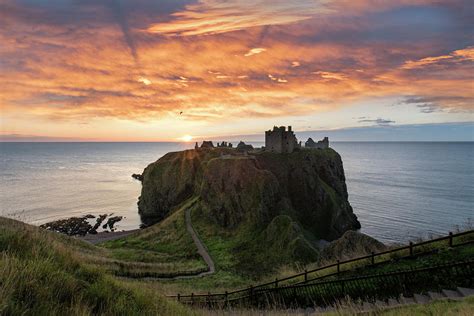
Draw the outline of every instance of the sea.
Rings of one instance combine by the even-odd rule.
[[[474,207],[474,142],[332,142],[330,146],[341,154],[344,166],[350,202],[362,226],[361,231],[385,243],[401,243],[473,227]],[[89,214],[115,214],[125,218],[115,226],[120,230],[136,229],[140,224],[137,203],[142,184],[130,176],[134,173],[141,173],[148,164],[155,161],[168,152],[192,148],[194,143],[91,143],[0,143],[0,215],[16,219],[36,225],[59,219]]]

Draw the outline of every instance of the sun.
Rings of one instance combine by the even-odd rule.
[[[193,140],[193,136],[189,135],[185,135],[183,136],[180,138],[179,138],[180,140],[185,142],[189,142]]]

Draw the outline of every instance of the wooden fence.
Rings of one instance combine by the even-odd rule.
[[[354,268],[354,263],[361,263],[362,265],[358,267],[371,266],[392,261],[393,257],[404,258],[416,256],[432,252],[437,250],[443,246],[454,247],[465,245],[474,242],[474,230],[470,230],[454,234],[451,232],[445,236],[417,243],[410,242],[408,245],[376,253],[373,252],[368,255],[342,261],[337,260],[335,263],[309,270],[284,278],[238,290],[215,293],[190,294],[184,295],[179,294],[166,296],[186,304],[213,306],[238,302],[244,304],[251,302],[261,304],[263,300],[267,302],[271,301],[268,295],[290,290],[304,289],[309,286],[312,287],[316,284],[323,284],[320,282],[330,282],[326,284],[338,284],[339,280],[324,281],[325,278],[337,276],[343,272],[350,271]],[[278,298],[273,296],[273,302],[278,301],[280,298],[286,306],[287,301],[280,296]],[[470,262],[466,271],[470,271],[471,280],[472,282],[472,262]],[[379,275],[377,276],[366,276],[365,279],[379,279],[383,277]],[[417,273],[410,270],[400,274],[405,276],[411,273]],[[386,274],[393,279],[396,274]],[[462,239],[462,242],[455,242],[455,239]],[[456,266],[456,263],[449,263],[448,266],[452,265]],[[439,247],[436,247],[436,243],[440,243]],[[343,268],[350,265],[349,269]]]

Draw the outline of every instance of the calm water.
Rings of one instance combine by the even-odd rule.
[[[342,156],[346,173],[350,201],[363,227],[362,231],[384,242],[405,242],[415,237],[446,233],[457,226],[465,225],[474,214],[474,143],[340,143],[331,144]],[[131,173],[141,173],[145,166],[170,151],[181,150],[194,144],[166,143],[0,143],[0,215],[16,218],[30,223],[37,224],[74,215],[112,213],[127,217],[118,227],[122,229],[136,228],[140,223],[136,204],[141,186],[139,182],[131,178]]]

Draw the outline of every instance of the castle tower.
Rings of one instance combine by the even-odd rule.
[[[299,148],[298,142],[295,135],[292,130],[292,126],[288,126],[288,132],[285,126],[278,127],[274,126],[273,130],[269,130],[265,132],[265,150],[267,151],[279,153],[289,153],[293,152],[297,148]]]

